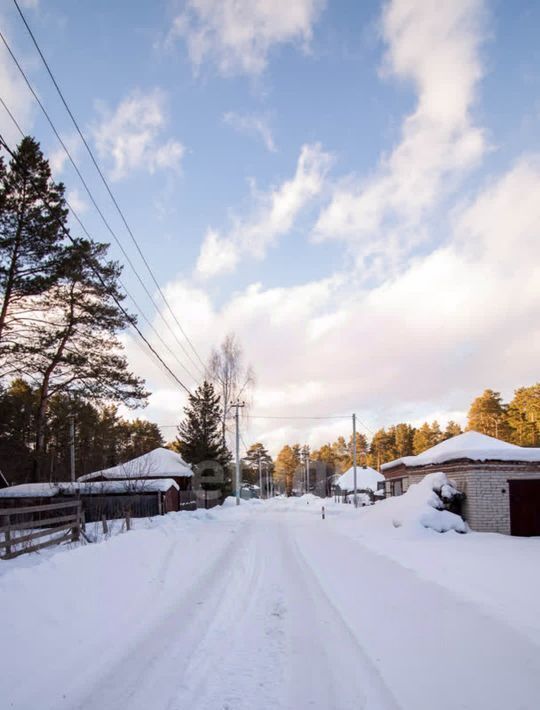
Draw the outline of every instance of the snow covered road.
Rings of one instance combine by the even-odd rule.
[[[371,710],[504,710],[536,710],[540,693],[540,647],[516,629],[487,614],[481,606],[456,595],[342,533],[336,516],[321,520],[319,506],[278,501],[241,512],[232,510],[210,522],[198,521],[198,532],[188,540],[180,527],[176,539],[173,528],[157,568],[134,555],[131,560],[147,589],[141,600],[148,612],[141,622],[140,608],[135,605],[129,628],[110,619],[108,647],[94,660],[73,649],[74,670],[67,659],[44,675],[38,671],[32,688],[32,655],[24,666],[27,688],[9,682],[11,657],[2,659],[7,673],[0,682],[8,693],[2,708],[53,710],[64,708],[86,710],[346,710],[360,708]],[[58,555],[54,559],[102,553],[115,542],[120,547],[151,531],[138,531],[103,544]],[[43,643],[60,647],[63,630],[49,623]],[[108,578],[110,592],[123,584],[121,566],[116,580]],[[181,546],[182,537],[192,552],[188,565]],[[25,570],[39,577],[40,567]],[[81,599],[78,614],[86,613]],[[185,574],[178,574],[182,559]]]

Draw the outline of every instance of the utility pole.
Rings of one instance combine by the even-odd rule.
[[[310,462],[310,451],[309,446],[306,445],[304,449],[305,458],[306,466],[306,493],[309,493],[310,489],[310,472],[309,468]]]
[[[354,412],[352,415],[353,441],[352,443],[353,447],[353,466],[354,488],[354,505],[356,509],[358,507],[357,486],[357,461],[356,450],[357,446],[356,437],[356,415]]]
[[[259,480],[260,496],[262,500],[263,495],[262,480],[262,478],[261,453],[259,449],[258,456],[258,460]]]
[[[245,406],[245,402],[241,402],[238,401],[229,405],[235,409],[236,438],[236,473],[235,478],[236,500],[236,506],[240,505],[240,462],[239,445],[240,441],[239,418],[239,409]]]
[[[71,482],[74,483],[75,481],[75,417],[74,413],[69,414],[70,432],[70,462]]]

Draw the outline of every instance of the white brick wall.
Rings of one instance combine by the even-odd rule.
[[[466,495],[464,503],[463,514],[471,529],[482,532],[496,532],[510,535],[510,515],[508,478],[517,477],[515,471],[479,471],[471,470],[460,472],[449,472],[448,477],[456,483],[456,487]],[[415,483],[421,480],[425,474],[413,474],[409,476],[410,483]]]

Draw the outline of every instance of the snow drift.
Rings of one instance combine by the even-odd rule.
[[[452,484],[444,473],[438,472],[427,475],[420,483],[410,485],[406,493],[400,496],[384,500],[367,510],[365,514],[369,523],[386,525],[391,524],[395,527],[419,527],[431,529],[440,532],[446,532],[452,530],[461,533],[467,532],[467,525],[460,516],[445,509],[452,500],[462,496]]]

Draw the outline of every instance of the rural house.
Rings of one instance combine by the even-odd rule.
[[[78,478],[78,482],[126,480],[134,481],[144,479],[173,479],[181,491],[190,489],[193,473],[191,467],[187,464],[179,453],[165,448],[157,448],[145,454],[122,464],[106,469],[84,475]]]
[[[156,485],[158,481],[172,481],[175,485],[176,490],[168,490],[167,499],[163,504],[167,512],[193,506],[195,500],[191,491],[193,474],[191,467],[187,464],[179,453],[165,448],[157,448],[147,453],[117,466],[84,475],[78,478],[78,483],[125,481],[124,485],[130,488],[131,495],[143,496],[151,484]]]
[[[357,466],[356,473],[356,488],[358,492],[366,494],[370,501],[377,495],[379,484],[385,481],[384,475],[369,467]],[[343,500],[347,501],[347,498],[354,493],[354,468],[352,467],[337,478],[334,483],[334,494]]]
[[[524,448],[472,431],[468,431],[438,444],[416,456],[406,456],[385,464],[381,467],[385,480],[386,495],[402,495],[411,483],[416,483],[429,473],[441,471],[454,481],[458,489],[465,494],[462,511],[463,516],[473,530],[518,535],[540,535],[540,448]]]

